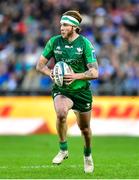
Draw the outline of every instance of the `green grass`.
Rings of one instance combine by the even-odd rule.
[[[70,154],[69,159],[65,160],[62,165],[56,166],[52,166],[51,161],[58,150],[58,140],[56,136],[50,135],[31,135],[29,136],[0,136],[0,178],[5,178],[36,179],[55,179],[53,178],[62,179],[102,179],[123,178],[133,179],[139,178],[139,138],[135,137],[93,137],[93,153],[95,165],[95,170],[93,174],[85,174],[83,171],[83,142],[81,137],[68,137],[68,141],[69,151]]]

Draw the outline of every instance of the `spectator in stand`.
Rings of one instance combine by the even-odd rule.
[[[117,1],[113,0],[109,1],[105,0],[100,1],[94,0],[95,1],[75,0],[68,1],[66,0],[58,0],[56,4],[54,0],[50,0],[46,1],[42,0],[36,1],[26,0],[28,1],[20,0],[6,0],[8,1],[1,0],[0,3],[0,75],[0,91],[9,92],[23,92],[28,91],[25,89],[31,89],[31,91],[36,91],[50,93],[51,89],[51,81],[43,76],[36,80],[36,74],[32,72],[37,60],[41,53],[45,42],[52,36],[59,33],[59,25],[60,15],[67,10],[72,8],[79,10],[82,14],[84,20],[81,26],[82,29],[81,34],[85,35],[97,47],[95,47],[100,66],[99,70],[101,75],[99,79],[91,83],[93,89],[95,89],[95,93],[101,95],[111,94],[112,95],[139,95],[139,73],[138,72],[139,64],[139,0],[123,0],[122,3],[118,0]],[[34,76],[34,85],[32,86],[29,82],[31,76]],[[51,68],[53,68],[52,64],[50,63]]]

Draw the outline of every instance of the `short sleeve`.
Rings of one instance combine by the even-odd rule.
[[[86,63],[90,63],[95,62],[97,61],[96,57],[95,50],[94,46],[92,45],[90,41],[85,38],[84,37],[85,46],[84,55],[86,62]]]
[[[45,58],[50,59],[53,55],[53,50],[55,38],[53,36],[46,44],[44,49],[42,53],[42,54]]]

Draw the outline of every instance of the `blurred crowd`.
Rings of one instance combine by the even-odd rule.
[[[52,83],[51,79],[37,72],[35,68],[37,60],[38,60],[45,45],[51,36],[59,34],[59,23],[62,13],[70,9],[74,9],[79,10],[83,17],[81,28],[82,29],[81,34],[85,35],[95,46],[99,67],[99,80],[90,81],[91,85],[91,90],[97,95],[139,95],[139,0],[61,0],[1,0],[0,3],[0,94],[15,94],[19,95],[26,94],[30,95],[37,94],[49,94],[51,91]],[[53,59],[50,59],[49,66],[53,69]]]

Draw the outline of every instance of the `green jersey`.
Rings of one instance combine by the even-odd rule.
[[[86,71],[88,69],[87,66],[88,63],[96,62],[95,52],[94,48],[89,40],[84,37],[85,36],[79,35],[74,41],[70,42],[65,39],[60,35],[59,35],[51,38],[46,45],[42,53],[42,54],[45,58],[49,59],[52,57],[54,57],[56,63],[60,61],[63,61],[70,65],[74,72],[77,73],[82,73]],[[68,90],[70,91],[79,90],[82,88],[85,88],[89,86],[89,82],[86,80],[75,80],[74,82],[67,86],[68,85],[64,85],[61,87],[56,86],[58,85],[54,85],[56,88]]]

